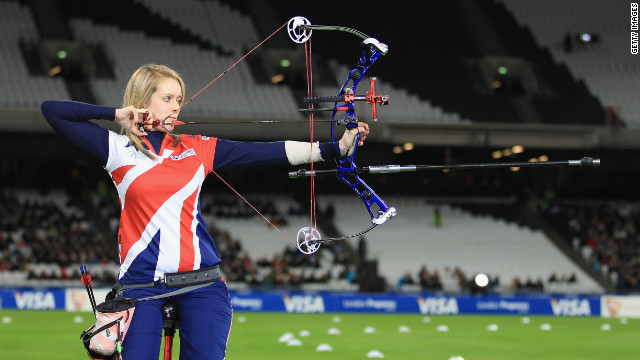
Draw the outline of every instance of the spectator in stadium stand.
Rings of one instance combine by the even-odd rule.
[[[609,278],[618,291],[637,291],[640,287],[640,257],[637,250],[640,237],[640,206],[636,203],[624,203],[620,204],[612,203],[567,204],[561,203],[558,207],[558,211],[552,214],[549,210],[542,209],[542,214],[548,222],[558,229],[566,238],[571,240],[573,246],[593,268]],[[568,274],[563,274],[555,279],[559,282],[571,284],[577,282],[576,273]]]
[[[243,169],[282,164],[294,165],[331,158],[338,150],[343,157],[354,144],[358,132],[361,146],[369,131],[368,124],[359,123],[357,128],[346,131],[335,150],[331,143],[309,143],[289,141],[262,143],[233,141],[198,135],[178,135],[173,132],[185,95],[185,87],[182,79],[175,71],[164,65],[148,64],[142,66],[133,73],[125,89],[123,108],[106,107],[70,101],[44,101],[41,108],[45,118],[58,134],[96,159],[112,177],[120,199],[121,209],[118,245],[120,259],[119,284],[124,285],[123,296],[139,298],[169,293],[177,289],[165,287],[165,274],[188,272],[188,280],[199,274],[200,280],[207,274],[216,280],[207,285],[176,296],[139,302],[123,345],[123,358],[127,360],[147,358],[158,358],[163,324],[160,309],[165,301],[169,300],[177,304],[180,317],[181,359],[224,359],[233,313],[225,281],[220,281],[220,258],[214,242],[199,212],[199,195],[205,177],[213,172],[228,169]],[[110,131],[89,120],[111,120],[122,128],[121,134]]]

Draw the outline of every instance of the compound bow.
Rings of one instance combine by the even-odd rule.
[[[312,176],[312,195],[311,226],[300,229],[296,245],[216,172],[212,168],[211,171],[266,221],[303,253],[308,254],[315,253],[323,242],[341,240],[356,237],[366,233],[396,215],[395,208],[387,206],[381,198],[359,177],[354,158],[361,135],[357,134],[352,146],[345,157],[340,157],[339,147],[335,140],[334,135],[336,126],[344,124],[347,130],[356,129],[358,125],[358,120],[355,114],[355,101],[366,101],[371,107],[373,121],[377,121],[377,105],[387,105],[389,96],[376,94],[375,77],[370,79],[370,91],[362,96],[355,95],[357,86],[370,66],[382,55],[386,54],[388,50],[387,45],[352,28],[336,26],[312,25],[306,18],[298,16],[291,19],[258,44],[181,105],[180,110],[223,76],[245,58],[278,32],[286,25],[289,36],[295,42],[300,44],[304,43],[307,50],[307,73],[308,97],[304,100],[310,106],[302,111],[310,113],[311,129],[313,129],[313,112],[331,111],[331,141],[334,149],[334,155],[337,167],[336,176],[344,182],[360,196],[371,217],[372,225],[365,230],[353,235],[335,238],[322,239],[314,224],[315,208],[313,177],[313,162],[311,162],[311,171],[299,170],[300,177]],[[311,97],[310,48],[306,44],[310,38],[313,30],[335,30],[350,33],[363,39],[363,52],[357,64],[349,73],[348,77],[337,96],[319,97]],[[175,121],[168,123],[164,120],[154,120],[152,126],[164,125],[204,124],[208,123]],[[334,102],[333,108],[314,108],[313,104],[322,102]],[[287,123],[292,121],[246,121],[262,123]],[[339,119],[335,118],[338,112],[344,112],[344,116]],[[207,124],[222,124],[218,122],[211,122]]]
[[[305,17],[294,17],[289,21],[287,28],[290,38],[297,43],[305,43],[310,39],[313,30],[334,30],[346,32],[357,36],[363,39],[361,56],[354,68],[349,71],[347,79],[336,96],[312,97],[310,91],[308,97],[303,100],[309,104],[309,108],[299,110],[310,113],[310,121],[312,121],[314,112],[331,111],[331,141],[335,150],[334,154],[336,165],[335,175],[352,189],[362,200],[368,211],[371,218],[372,226],[356,234],[342,237],[322,239],[315,226],[304,227],[298,232],[297,243],[299,249],[304,253],[310,254],[318,250],[321,243],[331,241],[341,240],[361,236],[396,215],[396,208],[387,206],[376,192],[359,177],[354,159],[360,137],[358,133],[345,157],[340,157],[335,138],[336,127],[344,124],[347,130],[354,129],[358,127],[358,119],[355,113],[355,101],[366,101],[371,107],[372,120],[377,121],[377,105],[387,105],[389,101],[389,95],[377,95],[375,84],[376,78],[370,78],[370,90],[364,95],[356,95],[357,87],[367,71],[373,63],[388,52],[387,45],[357,30],[345,27],[318,25],[312,25]],[[314,172],[313,167],[311,171],[299,170],[293,177],[302,177],[311,176],[313,181]],[[333,102],[334,106],[330,108],[315,108],[314,103]],[[339,113],[343,114],[340,118]]]

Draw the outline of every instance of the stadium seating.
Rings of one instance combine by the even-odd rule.
[[[640,91],[640,63],[635,56],[630,54],[629,11],[629,3],[621,1],[577,0],[558,1],[548,0],[539,1],[499,0],[510,10],[521,25],[529,28],[540,46],[548,48],[556,62],[566,64],[575,78],[582,79],[605,106],[620,106],[620,115],[629,127],[640,128],[640,104],[637,100],[637,95]],[[588,43],[581,42],[576,38],[583,33],[592,34],[593,39]],[[567,34],[572,44],[572,51],[567,51],[563,42]]]
[[[0,12],[3,16],[3,35],[0,39],[0,53],[2,53],[2,66],[0,66],[0,81],[3,85],[0,89],[0,107],[11,109],[38,109],[42,101],[48,99],[70,99],[62,78],[47,78],[30,76],[26,63],[21,54],[20,47],[21,42],[27,43],[36,41],[39,37],[37,30],[28,8],[16,2],[10,2],[0,1]]]
[[[509,290],[513,279],[518,278],[523,281],[530,277],[534,282],[539,278],[546,280],[552,273],[563,274],[578,273],[578,284],[565,291],[601,292],[601,287],[557,249],[542,233],[486,216],[475,216],[449,205],[428,204],[421,198],[386,198],[387,205],[396,207],[399,215],[365,235],[369,248],[369,256],[378,260],[380,274],[393,284],[406,273],[416,274],[421,266],[425,266],[430,270],[438,270],[447,290],[461,290],[449,276],[451,270],[458,266],[469,278],[480,272],[500,279],[500,291]],[[325,207],[327,203],[341,204],[336,209],[335,221],[344,235],[356,233],[367,226],[368,213],[356,198],[323,197],[320,205]],[[432,214],[436,208],[440,209],[443,224],[436,228],[432,223]]]
[[[387,199],[388,205],[397,207],[399,215],[363,236],[367,246],[366,259],[377,260],[379,274],[386,280],[388,288],[409,291],[422,290],[419,285],[398,286],[398,280],[408,274],[414,280],[422,267],[439,274],[444,292],[458,292],[466,290],[464,283],[480,272],[500,281],[492,290],[501,291],[520,291],[512,286],[515,278],[524,284],[526,280],[544,282],[545,291],[569,293],[600,293],[604,289],[563,254],[540,232],[486,216],[476,216],[451,205],[429,203],[420,198],[392,197]],[[294,249],[278,232],[261,219],[239,199],[231,195],[203,194],[201,206],[205,220],[225,257],[225,269],[230,272],[236,261],[246,255],[251,263],[283,261],[284,254]],[[69,205],[69,197],[62,191],[45,193],[24,189],[5,196],[39,214],[44,224],[51,222],[38,207],[50,206],[63,212],[70,230],[60,229],[65,234],[81,231],[72,241],[85,241],[82,236],[97,237],[97,230],[79,209]],[[312,275],[316,278],[329,273],[330,282],[304,284],[305,289],[356,289],[356,285],[343,278],[345,269],[356,262],[339,261],[336,245],[341,247],[342,243],[324,244],[322,250],[304,261],[309,264],[301,267],[288,265],[281,271],[287,277]],[[295,242],[298,229],[309,225],[309,219],[298,210],[299,205],[289,197],[266,194],[252,194],[246,198],[265,213],[291,241]],[[342,235],[354,234],[369,226],[368,215],[358,199],[346,195],[324,195],[318,198],[318,211],[337,203],[333,219]],[[0,271],[0,278],[5,285],[17,284],[29,277],[29,281],[35,284],[60,283],[64,268],[70,278],[79,264],[59,259],[52,262],[37,261],[30,264],[27,271]],[[92,273],[109,281],[117,276],[118,265],[113,261],[105,263],[95,261],[96,257],[89,252],[84,255],[94,259],[91,263]],[[4,232],[4,237],[18,244],[23,230]],[[262,282],[274,268],[258,266],[256,276]],[[561,277],[576,276],[576,282],[546,282],[551,275]],[[37,239],[68,240],[47,235],[47,229],[37,230]],[[243,288],[249,280],[250,272],[238,279],[229,281]],[[437,208],[443,221],[437,227],[431,220]],[[351,248],[358,249],[358,238],[346,240]],[[231,244],[227,241],[237,242],[240,250],[229,253]],[[93,245],[83,245],[80,249],[94,249]],[[30,249],[32,238],[23,245]],[[48,210],[52,216],[57,216],[55,211]]]
[[[471,120],[462,118],[458,113],[447,112],[425,100],[421,100],[418,96],[400,88],[396,88],[391,84],[386,82],[378,77],[376,84],[377,92],[381,94],[390,95],[390,104],[389,108],[383,107],[379,107],[378,111],[379,117],[384,117],[386,122],[405,124],[442,124],[447,125],[458,124],[470,124]],[[334,60],[330,60],[328,65],[332,70],[336,77],[335,78],[336,83],[340,84],[344,82],[349,71],[348,67],[340,64]],[[336,88],[318,87],[315,93],[328,94],[337,93]],[[362,121],[370,121],[372,115],[367,111],[360,111]],[[359,89],[368,89],[368,84],[362,83]],[[392,112],[393,116],[384,116],[387,111]]]
[[[151,38],[140,32],[120,30],[116,25],[95,24],[89,19],[71,19],[70,27],[76,39],[88,44],[103,46],[115,74],[115,79],[95,78],[89,79],[97,104],[108,106],[119,106],[122,102],[122,91],[131,73],[142,64],[152,62],[167,64],[175,68],[184,78],[187,84],[187,95],[192,95],[221,73],[246,51],[261,40],[249,18],[216,1],[203,1],[194,0],[178,4],[166,1],[139,1],[151,10],[208,41],[231,51],[232,55],[220,55],[217,51],[199,48],[195,45],[176,44],[167,39]],[[220,83],[210,88],[184,110],[184,114],[224,118],[287,119],[300,119],[301,115],[297,112],[299,102],[288,87],[256,83],[245,61],[234,68],[235,75],[221,78]],[[7,108],[24,109],[37,109],[42,101],[48,99],[71,99],[62,77],[31,76],[20,53],[19,40],[37,42],[40,38],[28,8],[11,1],[2,1],[0,5],[10,21],[6,22],[7,33],[0,42],[7,64],[0,69],[0,78],[16,86],[10,90],[3,89],[0,106]],[[461,119],[457,113],[447,113],[414,95],[381,82],[378,88],[391,94],[394,114],[388,121],[401,123],[454,124],[470,121]],[[333,67],[337,77],[336,83],[342,83],[346,68],[334,63]],[[337,88],[318,89],[317,93],[333,94]]]
[[[463,290],[457,268],[467,279],[480,271],[500,280],[497,290],[512,291],[512,279],[547,279],[551,275],[578,274],[576,283],[545,283],[545,292],[602,292],[603,288],[558,250],[542,233],[489,217],[473,215],[450,205],[429,203],[424,199],[393,197],[385,200],[398,209],[398,216],[364,236],[368,247],[368,258],[377,260],[379,271],[392,289],[405,274],[415,277],[422,266],[439,273],[445,291],[456,292]],[[165,0],[131,0],[144,8],[212,45],[212,49],[122,28],[116,22],[105,24],[94,19],[73,17],[68,22],[75,39],[103,49],[114,73],[115,78],[91,78],[89,84],[98,104],[112,106],[121,105],[123,89],[130,75],[141,64],[153,62],[171,65],[182,74],[187,84],[187,95],[193,95],[262,39],[250,17],[219,1],[186,0],[178,3]],[[640,80],[640,64],[628,55],[627,5],[590,0],[542,1],[498,0],[505,4],[520,24],[529,28],[541,47],[548,48],[556,62],[567,65],[574,77],[582,79],[605,105],[621,106],[620,114],[629,127],[640,127]],[[0,11],[4,16],[1,55],[0,80],[4,86],[0,88],[0,110],[17,109],[37,113],[44,99],[69,99],[71,95],[61,77],[35,76],[31,74],[20,45],[39,42],[40,36],[26,1],[0,0]],[[223,77],[184,110],[183,114],[220,119],[302,119],[298,109],[301,98],[288,87],[261,83],[247,62],[242,62],[233,70],[235,74]],[[241,244],[242,251],[225,259],[230,264],[246,255],[254,262],[260,259],[274,260],[294,247],[256,215],[249,217],[217,216],[215,206],[218,195],[202,194],[203,213],[212,233],[226,231]],[[72,205],[63,191],[55,189],[44,195],[36,190],[4,189],[19,203],[50,204],[61,212],[66,226],[80,228],[83,237],[109,245],[108,262],[89,252],[94,273],[115,276],[118,268],[116,250],[110,241],[118,225],[117,212],[95,211],[110,223],[100,230],[84,210]],[[388,123],[406,125],[466,125],[474,122],[455,113],[443,110],[444,104],[426,100],[379,77],[378,92],[391,95],[391,107],[378,109]],[[64,268],[75,269],[79,264],[59,259],[31,259],[26,270],[20,260],[11,265],[22,270],[0,271],[0,285],[39,285],[66,284],[60,278]],[[289,267],[288,274],[299,276],[331,274],[331,283],[304,283],[303,288],[311,290],[327,289],[354,290],[357,286],[342,276],[356,260],[336,261],[335,254],[324,250],[310,260],[314,266]],[[368,215],[354,196],[329,195],[318,199],[321,208],[337,203],[334,222],[344,235],[355,234],[370,225]],[[289,209],[299,206],[292,198],[257,194],[257,202],[272,200],[283,217],[271,215],[285,235],[294,242],[297,230],[310,224],[307,216],[289,215]],[[588,45],[575,43],[572,52],[565,51],[562,42],[566,33],[575,34],[588,30],[599,35],[600,41]],[[595,266],[615,284],[618,272],[607,272],[596,250],[589,246],[577,246],[584,260]],[[11,260],[15,255],[13,249],[26,230],[1,230],[3,238],[12,240],[11,250],[0,248],[0,255]],[[330,59],[327,66],[335,76],[334,83],[341,84],[349,68]],[[316,95],[335,95],[338,87],[320,86],[314,90]],[[435,227],[430,218],[437,207],[442,212],[442,226]],[[247,274],[229,284],[242,287],[249,279]],[[257,270],[260,277],[268,277],[271,269],[265,265]],[[402,290],[415,291],[423,289],[418,284],[400,286]],[[101,199],[92,193],[92,206],[98,210]],[[35,230],[40,240],[46,231],[44,227]],[[355,250],[359,239],[345,241]],[[484,108],[483,103],[469,103],[471,107]],[[360,111],[363,120],[370,119],[366,111]],[[236,209],[245,206],[234,198]],[[106,208],[117,208],[116,200]]]
[[[165,39],[153,39],[140,33],[118,29],[114,22],[113,26],[95,24],[89,19],[72,19],[70,25],[76,38],[87,43],[104,45],[115,72],[115,79],[90,79],[91,85],[99,104],[116,106],[121,103],[122,89],[132,71],[141,64],[153,61],[173,65],[183,74],[191,91],[198,89],[225,69],[250,47],[262,40],[250,18],[220,2],[193,0],[182,2],[136,0],[140,5],[206,41],[229,51],[234,55],[221,55],[213,50],[201,49],[194,45],[181,45]],[[548,48],[557,62],[567,65],[576,78],[584,80],[593,93],[632,127],[640,126],[640,104],[633,95],[639,92],[640,65],[629,55],[627,26],[617,14],[625,14],[628,9],[621,3],[609,4],[598,1],[583,2],[576,0],[559,3],[548,0],[536,4],[515,0],[502,0],[505,5],[522,25],[529,28],[541,46]],[[1,1],[0,6],[7,19],[5,23],[5,35],[0,42],[5,64],[0,71],[3,82],[14,84],[11,90],[3,89],[0,106],[15,109],[36,109],[43,99],[67,99],[71,97],[62,78],[37,77],[30,75],[20,51],[20,41],[38,42],[39,36],[28,8],[16,1]],[[184,111],[188,114],[222,117],[299,119],[300,115],[296,111],[299,102],[287,87],[257,84],[246,64],[241,63],[234,71],[241,74],[223,78],[224,86],[214,86]],[[465,124],[474,119],[463,119],[455,112],[445,112],[439,107],[389,83],[380,82],[379,89],[391,95],[394,116],[385,120],[391,122],[421,124]],[[563,50],[563,38],[567,33],[575,35],[586,31],[599,35],[599,41],[587,45],[576,43],[571,52]],[[333,63],[331,67],[336,75],[336,83],[343,82],[344,66]],[[320,89],[316,93],[335,92],[334,88]],[[241,106],[230,106],[239,100],[243,100]]]
[[[250,18],[218,1],[211,1],[189,0],[177,3],[173,1],[165,0],[156,1],[152,0],[134,0],[147,7],[153,12],[180,26],[185,28],[200,37],[207,40],[213,44],[218,44],[227,49],[231,49],[238,55],[262,41]]]

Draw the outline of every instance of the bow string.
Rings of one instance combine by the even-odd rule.
[[[375,78],[370,79],[370,91],[361,96],[355,95],[357,86],[370,66],[381,56],[388,52],[388,46],[355,29],[339,26],[312,25],[306,18],[297,16],[291,19],[281,26],[240,58],[182,104],[175,112],[179,111],[272,37],[286,26],[289,36],[294,42],[305,45],[305,51],[307,78],[307,96],[304,100],[309,107],[301,110],[309,113],[310,145],[313,149],[314,113],[328,111],[332,112],[331,120],[319,120],[331,123],[331,137],[336,165],[336,176],[356,192],[365,204],[372,220],[372,226],[354,235],[332,238],[322,239],[316,225],[315,178],[311,175],[310,225],[299,230],[295,243],[206,163],[204,165],[272,227],[303,253],[311,254],[317,251],[322,243],[356,237],[366,233],[395,215],[395,208],[387,206],[381,198],[359,177],[354,159],[360,137],[359,132],[355,137],[353,146],[345,157],[340,158],[339,147],[334,136],[337,126],[344,124],[348,130],[358,128],[358,120],[355,113],[355,101],[365,101],[371,105],[372,118],[377,121],[377,105],[387,105],[389,96],[376,94]],[[347,78],[337,96],[321,97],[313,97],[313,80],[310,39],[313,30],[334,30],[349,33],[363,39],[363,51],[358,63],[349,73]],[[206,124],[223,124],[219,122],[189,122],[175,121],[167,123],[168,116],[163,120],[155,120],[151,126],[161,126],[171,134],[165,125]],[[279,121],[245,121],[236,123],[291,123],[295,121]],[[335,102],[332,108],[317,108],[313,105],[322,102]],[[311,170],[305,172],[305,177],[315,173],[313,162],[311,160]],[[341,119],[336,117],[338,113],[345,113]]]
[[[180,110],[263,44],[286,26],[288,34],[292,41],[305,46],[307,89],[307,96],[304,100],[308,108],[298,110],[309,114],[311,154],[313,151],[313,125],[315,121],[331,123],[331,141],[334,149],[335,169],[323,170],[315,170],[312,161],[309,170],[302,169],[288,173],[290,178],[301,178],[310,177],[310,225],[299,229],[295,243],[206,163],[202,163],[271,226],[292,244],[305,254],[315,253],[323,243],[348,239],[361,236],[395,216],[397,209],[388,206],[376,192],[360,178],[359,174],[365,173],[369,174],[394,173],[413,171],[427,171],[447,169],[467,169],[521,167],[566,166],[598,167],[601,160],[585,157],[579,160],[557,161],[541,163],[499,163],[444,165],[385,165],[358,167],[355,162],[355,156],[360,138],[360,134],[355,135],[352,147],[345,156],[341,156],[335,135],[339,126],[345,125],[346,130],[358,129],[355,102],[363,101],[370,105],[372,121],[377,121],[377,105],[383,106],[389,103],[389,95],[381,95],[376,92],[375,77],[369,79],[369,91],[364,95],[356,95],[357,87],[370,67],[382,56],[388,52],[387,45],[357,30],[341,26],[312,25],[306,18],[298,16],[289,20],[230,66],[184,103],[176,111]],[[371,226],[353,235],[329,238],[322,238],[316,226],[315,176],[333,174],[352,189],[362,200],[371,218]],[[349,72],[346,80],[336,96],[313,96],[313,79],[310,38],[314,30],[329,30],[346,32],[362,39],[362,52],[356,64]],[[282,121],[275,120],[267,121],[257,120],[232,123],[292,123],[297,121],[286,120]],[[314,114],[331,111],[331,120],[314,120]],[[188,122],[174,121],[172,125],[195,124],[220,124],[232,122]],[[163,121],[154,121],[154,126],[161,125],[171,134],[166,128],[168,116]],[[315,107],[321,103],[333,103],[332,107]]]
[[[368,70],[380,57],[388,52],[387,45],[355,29],[339,26],[313,25],[305,17],[294,17],[288,22],[287,29],[290,37],[295,43],[305,43],[307,67],[308,96],[304,100],[308,107],[299,111],[309,113],[309,122],[313,124],[315,112],[331,111],[331,133],[330,138],[334,149],[334,157],[336,164],[335,175],[357,194],[363,202],[371,218],[371,226],[364,230],[352,235],[322,239],[315,225],[315,208],[314,175],[313,162],[309,171],[303,170],[304,174],[311,177],[311,226],[300,229],[297,240],[298,248],[305,253],[313,253],[318,250],[321,243],[348,239],[361,236],[396,215],[396,208],[387,206],[381,197],[367,184],[358,175],[355,157],[360,139],[359,133],[354,137],[352,148],[348,151],[346,156],[342,157],[335,136],[339,125],[344,125],[349,130],[358,128],[358,120],[355,103],[359,101],[366,101],[371,107],[371,118],[377,122],[377,105],[388,105],[390,96],[377,94],[375,84],[376,78],[371,78],[369,84],[371,89],[364,95],[355,95],[358,85]],[[349,72],[345,81],[336,96],[315,97],[312,93],[311,51],[309,44],[313,30],[331,30],[347,32],[363,39],[362,45],[363,49],[356,65]],[[333,107],[323,108],[316,108],[316,103],[333,102]]]

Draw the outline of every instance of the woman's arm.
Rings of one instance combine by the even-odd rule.
[[[334,149],[333,143],[326,142],[310,144],[306,142],[286,141],[282,142],[262,143],[240,142],[218,139],[215,149],[215,156],[213,164],[214,169],[239,169],[275,165],[296,165],[321,161],[331,158],[338,152],[343,156],[350,154],[355,146],[356,134],[361,133],[359,144],[361,146],[369,131],[367,123],[359,123],[358,129],[347,130]]]
[[[115,108],[97,106],[84,103],[69,101],[44,101],[41,106],[42,113],[47,121],[56,132],[77,147],[86,152],[101,162],[102,166],[106,164],[108,156],[108,131],[94,123],[88,121],[91,119],[101,119],[114,120],[115,116]]]
[[[250,168],[291,164],[294,165],[309,162],[310,144],[308,143],[290,141],[268,142],[239,142],[222,139],[218,139],[215,148],[215,155],[213,163],[213,170],[220,170],[246,169]],[[314,149],[319,149],[313,152],[323,154],[325,158],[329,158],[333,152],[331,143],[315,143]],[[317,157],[315,161],[322,161]],[[301,161],[304,157],[307,161]]]

